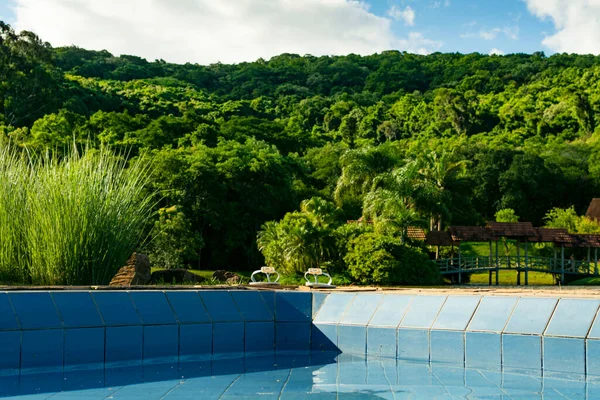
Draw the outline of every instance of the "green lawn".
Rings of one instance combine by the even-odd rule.
[[[489,256],[490,253],[489,248],[489,243],[474,243],[468,242],[461,244],[461,256],[468,257],[484,256]],[[528,256],[540,256],[542,255],[539,249],[535,247],[535,244],[529,242],[528,247]],[[515,241],[508,240],[509,256],[517,256],[517,249]],[[499,256],[506,256],[506,249],[503,243],[499,242],[498,252]],[[525,244],[521,242],[519,245],[520,249],[520,256],[524,258],[525,252]],[[492,251],[495,256],[496,246],[494,242],[492,246]],[[455,247],[454,254],[457,258],[457,250]]]
[[[552,274],[531,271],[528,275],[528,284],[534,286],[551,285],[555,284]],[[516,285],[517,281],[517,275],[516,271],[502,270],[499,273],[499,284],[505,286]],[[489,276],[487,271],[479,273],[475,273],[471,275],[471,284],[484,285],[488,285],[489,281]],[[525,275],[523,271],[521,274],[521,285],[525,285]],[[492,284],[495,285],[495,272],[492,275]]]
[[[600,277],[586,277],[588,278],[583,278],[576,281],[570,283],[569,285],[578,286],[589,286],[600,285]]]

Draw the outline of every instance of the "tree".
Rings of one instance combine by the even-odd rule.
[[[336,212],[334,204],[317,197],[303,201],[299,211],[286,214],[280,222],[269,222],[263,225],[261,230],[258,234],[257,244],[259,249],[263,254],[268,264],[286,272],[305,272],[309,268],[322,267],[334,258],[336,247],[336,243],[333,234],[335,227],[335,218]]]
[[[425,253],[420,249],[403,245],[396,239],[392,237],[379,235],[375,233],[364,233],[349,242],[345,260],[350,274],[355,281],[361,284],[392,285],[434,285],[439,283],[439,269],[434,263],[430,261]]]

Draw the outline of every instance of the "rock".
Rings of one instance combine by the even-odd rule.
[[[177,284],[192,283],[196,284],[201,283],[205,280],[203,278],[196,275],[185,269],[169,269],[167,270],[156,271],[152,273],[151,280],[153,284],[170,284],[174,283]]]
[[[150,284],[151,279],[151,271],[149,258],[146,254],[133,253],[127,262],[126,266],[122,267],[112,279],[109,285],[112,286],[121,286],[144,285]]]
[[[227,278],[225,275],[229,273],[228,272],[224,270],[217,270],[213,272],[212,279],[220,282],[224,282],[228,279]]]
[[[233,276],[229,277],[226,281],[227,284],[235,285],[239,284],[241,280],[240,276],[233,274]]]

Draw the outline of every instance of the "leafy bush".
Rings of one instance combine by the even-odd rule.
[[[154,194],[144,191],[150,175],[148,160],[140,158],[128,166],[128,162],[105,150],[78,154],[75,150],[65,157],[59,160],[47,155],[40,157],[28,157],[9,145],[0,146],[0,245],[0,280],[17,283],[74,285],[79,284],[107,284],[145,237],[146,225],[152,215]]]
[[[154,225],[154,236],[151,244],[149,247],[149,255],[152,261],[153,266],[166,269],[175,268],[189,268],[191,264],[198,265],[199,252],[203,245],[203,241],[199,234],[195,233],[192,229],[189,219],[175,206],[168,208],[161,208],[158,212],[159,218]]]
[[[388,236],[383,236],[372,233],[365,233],[355,238],[349,242],[345,259],[350,274],[359,284],[398,285],[433,285],[440,282],[439,272],[437,268],[420,249],[401,244],[398,239]]]

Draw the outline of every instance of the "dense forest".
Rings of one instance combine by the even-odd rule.
[[[482,224],[503,209],[512,209],[521,220],[544,226],[550,209],[574,207],[573,215],[583,213],[591,198],[600,192],[600,56],[559,54],[548,57],[542,53],[498,55],[434,53],[426,57],[393,50],[369,56],[324,56],[284,54],[271,59],[233,65],[179,65],[75,47],[53,48],[31,32],[16,33],[8,24],[0,24],[0,139],[32,152],[52,151],[59,156],[75,142],[79,147],[111,148],[133,160],[143,155],[153,158],[152,189],[161,191],[151,242],[145,245],[155,266],[203,269],[254,269],[266,262],[287,272],[317,265],[349,271],[356,281],[417,283],[430,273],[410,271],[427,262],[427,249],[405,237],[407,226],[444,229],[449,225]],[[360,218],[373,224],[346,223]]]

